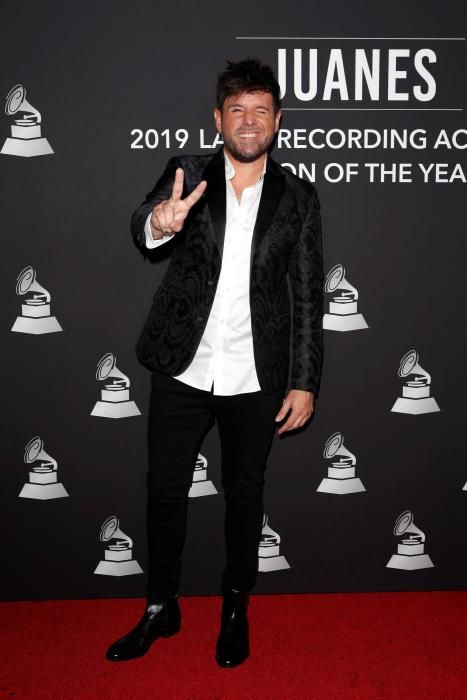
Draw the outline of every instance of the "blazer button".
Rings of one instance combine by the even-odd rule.
[[[202,322],[203,321],[203,317],[202,316],[198,316],[197,319],[198,322]]]
[[[208,280],[207,282],[208,286],[212,286],[214,284],[213,280]]]

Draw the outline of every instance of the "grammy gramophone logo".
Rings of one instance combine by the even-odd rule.
[[[329,305],[329,312],[324,314],[323,319],[323,328],[336,331],[350,331],[369,328],[361,313],[358,313],[357,306],[357,301],[359,297],[357,289],[348,282],[343,265],[337,264],[328,272],[325,282],[325,292],[332,295]]]
[[[404,538],[399,543],[397,549],[397,554],[394,554],[386,566],[389,568],[408,570],[415,570],[433,567],[434,566],[429,555],[425,553],[425,535],[414,523],[414,518],[413,514],[410,510],[406,510],[397,518],[393,532],[395,536]]]
[[[10,331],[31,334],[44,334],[48,333],[59,332],[63,330],[55,317],[51,315],[50,305],[51,297],[50,293],[38,283],[36,276],[36,272],[30,265],[21,271],[17,279],[16,294],[25,297],[21,307],[21,316],[18,316]]]
[[[111,353],[106,353],[99,361],[97,366],[96,377],[98,381],[105,382],[104,387],[101,391],[101,400],[97,401],[91,413],[92,416],[96,416],[110,418],[120,418],[141,415],[139,410],[134,401],[129,399],[129,391],[130,379],[117,368],[115,355]]]
[[[258,572],[269,572],[279,570],[289,569],[290,566],[285,556],[280,554],[280,544],[281,540],[280,535],[271,528],[268,523],[268,517],[265,512],[263,516],[262,530],[258,550]]]
[[[26,90],[21,84],[17,84],[11,89],[6,98],[5,111],[6,115],[15,117],[11,126],[11,136],[6,139],[2,148],[1,153],[8,155],[27,157],[44,155],[54,153],[46,138],[41,136],[41,113],[26,100]]]
[[[96,574],[115,576],[123,576],[143,573],[138,561],[133,559],[132,551],[133,545],[132,539],[121,531],[119,527],[119,519],[115,516],[111,516],[105,520],[101,528],[100,535],[100,541],[106,543],[104,555],[104,560],[100,561],[94,572]]]
[[[48,454],[44,449],[44,444],[42,439],[38,435],[29,441],[25,448],[24,461],[27,464],[32,465],[29,472],[29,481],[25,483],[18,497],[45,500],[66,497],[69,495],[62,484],[58,482],[57,471],[57,461]]]
[[[344,447],[344,437],[341,432],[336,432],[327,439],[323,453],[324,458],[331,461],[328,471],[328,475],[321,482],[317,490],[319,492],[338,494],[347,494],[365,491],[366,490],[361,481],[356,475],[356,456]]]
[[[402,396],[397,399],[390,411],[409,414],[421,414],[441,411],[435,399],[430,395],[431,377],[429,373],[420,366],[418,353],[414,350],[410,350],[401,360],[397,375],[404,380],[402,388]]]
[[[189,497],[198,497],[218,494],[218,492],[212,481],[208,480],[207,475],[207,459],[202,454],[198,453],[198,455],[193,474],[192,484],[189,491]]]

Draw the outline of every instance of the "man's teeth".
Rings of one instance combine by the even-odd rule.
[[[254,133],[249,133],[239,134],[240,138],[252,138],[256,136],[257,135],[254,131]]]

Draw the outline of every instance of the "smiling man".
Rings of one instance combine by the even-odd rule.
[[[311,417],[320,381],[322,354],[323,278],[320,207],[316,189],[277,164],[269,153],[281,120],[279,86],[270,67],[253,58],[229,63],[218,79],[214,119],[225,145],[213,156],[179,156],[170,159],[162,176],[132,216],[132,235],[143,253],[162,246],[172,259],[157,292],[135,350],[141,363],[152,372],[148,426],[147,527],[149,562],[146,610],[136,626],[107,650],[108,660],[121,661],[145,654],[154,640],[179,632],[181,619],[178,597],[182,550],[185,538],[188,495],[198,452],[206,433],[217,423],[220,438],[225,514],[226,564],[222,580],[223,603],[215,658],[221,667],[240,665],[249,655],[248,603],[257,575],[257,557],[262,525],[264,474],[277,423],[279,435],[302,428]]]

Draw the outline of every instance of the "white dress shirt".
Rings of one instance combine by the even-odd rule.
[[[235,176],[235,168],[224,150],[226,189],[226,226],[221,270],[215,296],[208,321],[194,358],[186,370],[174,378],[194,387],[210,391],[214,381],[213,393],[217,395],[231,395],[260,391],[254,360],[249,297],[251,243],[261,195],[266,165],[265,161],[262,175],[256,183],[244,189],[239,203],[230,180]],[[177,234],[166,235],[157,241],[152,238],[149,213],[145,224],[146,244],[147,248],[156,248]]]

